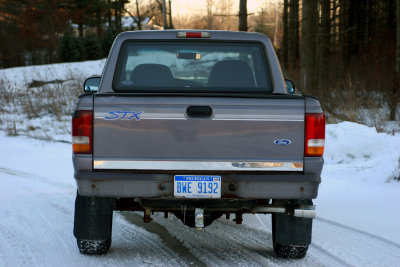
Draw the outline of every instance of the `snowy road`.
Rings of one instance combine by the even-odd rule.
[[[231,220],[222,218],[200,232],[186,227],[173,216],[165,220],[162,215],[156,215],[150,224],[144,224],[140,214],[114,212],[113,225],[113,243],[110,253],[104,256],[85,256],[78,253],[72,233],[74,200],[76,189],[74,184],[70,145],[63,143],[51,143],[20,137],[7,137],[0,132],[0,246],[0,266],[178,266],[372,266],[400,266],[400,232],[397,225],[400,220],[400,184],[396,182],[384,183],[385,177],[379,180],[367,176],[372,173],[376,177],[376,170],[366,167],[366,159],[357,161],[357,154],[352,156],[353,162],[347,165],[346,159],[339,164],[332,159],[329,150],[326,156],[327,162],[325,167],[319,196],[316,201],[318,218],[314,220],[313,241],[306,259],[292,261],[276,258],[272,249],[270,215],[245,215],[243,225],[237,225]],[[375,155],[371,155],[368,159],[373,166],[382,167],[374,161]],[[400,139],[397,135],[394,140],[396,150],[400,145]],[[387,165],[385,171],[390,174]]]

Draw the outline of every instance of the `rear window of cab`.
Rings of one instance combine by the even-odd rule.
[[[124,43],[120,53],[113,85],[115,91],[124,92],[224,92],[247,93],[253,92],[260,93],[272,93],[270,76],[263,44],[259,43],[224,42],[178,41],[129,41]]]

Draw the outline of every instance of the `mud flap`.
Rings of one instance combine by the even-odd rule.
[[[75,205],[74,230],[74,235],[77,239],[94,240],[107,240],[111,238],[112,227],[113,205],[113,198],[93,197],[81,196],[77,194]]]
[[[290,215],[284,214],[272,214],[272,222],[273,242],[283,246],[296,246],[307,247],[311,244],[312,234],[312,218],[305,218],[293,217],[294,209],[289,208]],[[308,202],[303,204],[311,204],[312,206],[312,201],[306,201]]]

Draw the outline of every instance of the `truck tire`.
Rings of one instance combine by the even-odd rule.
[[[311,244],[312,228],[312,219],[308,218],[293,217],[293,206],[287,206],[290,214],[272,214],[272,229],[273,247],[275,252],[278,257],[289,259],[299,259],[305,257],[309,246]],[[312,201],[310,200],[295,201],[294,203],[312,205]]]
[[[274,250],[277,256],[281,258],[290,259],[300,259],[305,257],[308,250],[308,246],[297,246],[285,245],[281,245],[277,243],[274,243]]]
[[[74,231],[74,235],[77,239],[77,243],[80,253],[84,254],[95,255],[103,254],[107,253],[111,245],[112,224],[113,206],[113,198],[100,197],[82,196],[77,193],[75,204]]]
[[[109,251],[111,244],[111,237],[110,239],[99,241],[93,240],[77,239],[77,245],[79,249],[80,253],[90,255],[98,255],[105,254]]]

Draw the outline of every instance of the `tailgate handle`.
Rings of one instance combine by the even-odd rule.
[[[211,117],[212,113],[212,108],[208,106],[190,106],[186,108],[186,113],[188,117],[202,118],[206,118]]]

